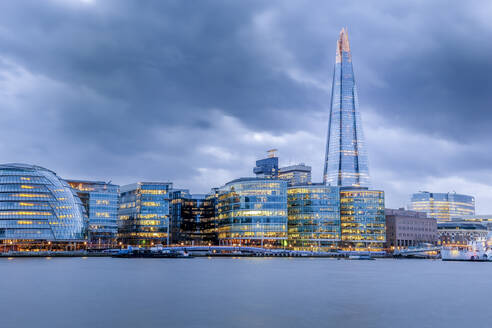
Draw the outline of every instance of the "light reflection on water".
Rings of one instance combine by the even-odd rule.
[[[413,327],[492,327],[492,263],[465,263],[424,260],[395,260],[353,261],[325,259],[253,258],[135,259],[87,258],[52,258],[49,262],[44,259],[15,258],[10,260],[0,258],[0,327],[165,327]]]

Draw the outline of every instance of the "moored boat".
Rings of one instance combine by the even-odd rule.
[[[452,245],[444,246],[441,251],[441,259],[444,261],[472,261],[485,262],[492,261],[492,240],[489,232],[489,238],[486,240],[476,240],[469,243],[465,245]]]
[[[188,252],[179,250],[164,250],[142,249],[139,248],[135,249],[130,248],[128,249],[122,250],[116,254],[112,255],[112,257],[119,258],[194,258]]]
[[[376,260],[369,254],[359,254],[355,255],[351,255],[347,258],[350,260]]]

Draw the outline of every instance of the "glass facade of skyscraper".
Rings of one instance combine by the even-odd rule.
[[[324,251],[332,251],[337,249],[340,238],[340,192],[338,187],[333,187],[322,184],[313,184],[309,185],[290,186],[287,191],[288,217],[288,245],[290,249],[297,250]]]
[[[359,110],[357,91],[352,64],[352,58],[347,33],[343,28],[337,43],[336,63],[333,76],[331,102],[324,171],[324,183],[335,186],[369,187],[369,175],[367,155]]]
[[[216,245],[215,213],[215,195],[192,195],[186,190],[176,190],[171,192],[171,239],[173,244],[194,245]]]
[[[342,188],[340,192],[340,212],[342,249],[347,250],[368,251],[379,251],[383,249],[386,235],[385,220],[384,191],[369,190],[366,188]]]
[[[271,247],[287,247],[287,181],[264,178],[242,178],[229,182],[218,190],[217,221],[219,243],[223,245],[245,245]]]
[[[134,184],[123,186],[121,188],[118,215],[118,239],[124,245],[147,246],[160,245],[169,245],[170,231],[170,201],[169,194],[172,188],[172,183],[148,182],[140,182]]]
[[[475,215],[475,198],[472,196],[453,193],[442,193],[420,192],[412,195],[409,206],[411,210],[427,213],[428,216],[436,219],[440,222],[449,221],[455,218],[459,218],[466,216]]]
[[[77,242],[86,242],[87,217],[80,199],[64,180],[60,179],[54,172],[38,166],[19,164],[0,165],[0,240],[2,251],[9,250],[28,250],[39,249],[46,250],[67,249],[68,245]]]
[[[118,208],[119,186],[101,181],[66,180],[73,189],[75,189],[85,208],[89,218],[88,235],[89,248],[109,248],[115,246],[116,242],[118,226],[117,222],[118,214]]]

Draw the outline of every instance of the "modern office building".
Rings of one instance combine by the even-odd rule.
[[[171,194],[171,236],[172,244],[188,245],[214,245],[217,243],[215,222],[215,195],[210,194],[206,195],[190,194],[188,190],[173,190]]]
[[[486,240],[488,233],[487,227],[483,224],[470,222],[441,222],[437,224],[438,238],[438,243],[443,246],[454,246],[467,245],[472,242],[478,240]]]
[[[116,246],[116,242],[118,227],[117,218],[118,220],[118,208],[119,186],[110,183],[99,181],[71,180],[66,180],[70,186],[74,189],[81,200],[88,215],[88,248],[110,248]]]
[[[474,223],[478,223],[483,225],[486,226],[489,231],[492,231],[492,215],[474,215],[472,216],[464,216],[460,218],[453,218],[452,221],[458,221]]]
[[[437,245],[437,223],[436,219],[428,217],[426,213],[401,209],[385,209],[386,223],[386,248],[391,251],[397,248],[407,248],[413,246],[417,246],[425,243]]]
[[[256,166],[253,171],[257,178],[266,178],[277,179],[279,170],[278,159],[275,154],[276,150],[277,149],[273,149],[268,151],[269,155],[267,158],[258,160],[256,162]]]
[[[287,181],[267,178],[240,178],[230,182],[218,189],[217,212],[216,216],[219,242],[222,245],[235,245],[269,247],[287,247]]]
[[[440,222],[450,221],[454,218],[458,218],[475,215],[475,198],[472,196],[454,193],[435,193],[424,191],[412,194],[410,202],[409,209],[416,211],[427,213],[428,216],[436,219]]]
[[[57,176],[54,172],[39,166],[20,164],[5,164],[0,166],[0,251],[17,250],[71,250],[85,246],[86,239],[87,217],[82,203],[76,194],[65,181]]]
[[[386,236],[384,204],[384,191],[370,190],[366,188],[341,188],[340,195],[340,210],[341,232],[341,248],[345,250],[368,251],[379,251],[383,250]]]
[[[164,182],[138,182],[138,183],[127,185],[121,187],[118,214],[118,240],[124,246],[129,245],[146,247],[160,244],[165,245],[170,245],[170,192],[172,189],[172,183]]]
[[[278,173],[278,178],[281,179],[287,180],[289,186],[307,184],[311,183],[311,167],[304,164],[305,163],[300,163],[300,164],[283,167],[279,168]]]
[[[337,44],[335,65],[333,78],[329,122],[324,169],[324,183],[335,186],[346,187],[369,187],[369,180],[368,159],[359,110],[358,98],[352,63],[351,52],[346,29],[342,29]]]
[[[338,187],[327,186],[321,183],[317,184],[290,186],[287,190],[288,226],[288,248],[295,250],[324,251],[333,251],[337,249],[340,241],[340,191]]]

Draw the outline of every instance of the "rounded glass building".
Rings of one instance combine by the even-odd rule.
[[[38,166],[22,164],[5,164],[0,166],[0,251],[15,250],[62,250],[73,249],[77,244],[85,241],[87,218],[82,203],[67,183],[50,170]]]
[[[241,178],[231,181],[219,189],[217,209],[218,215],[218,237],[220,245],[232,245],[274,247],[287,247],[287,181],[265,178]]]

